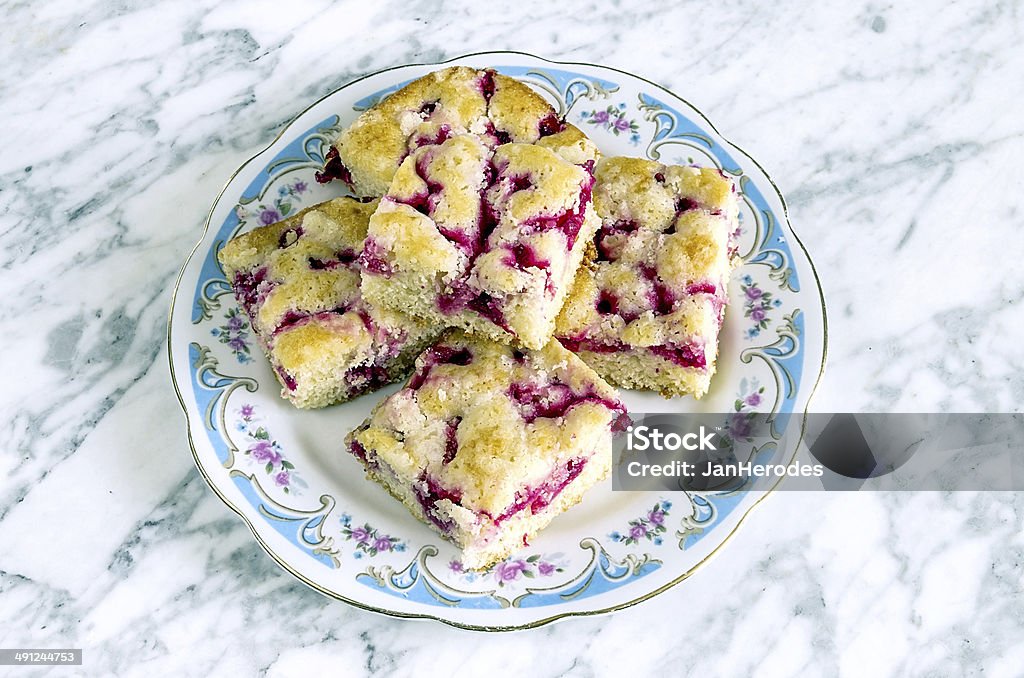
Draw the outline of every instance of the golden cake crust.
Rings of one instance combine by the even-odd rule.
[[[615,391],[577,357],[553,341],[540,350],[523,350],[453,331],[418,358],[414,374],[404,388],[378,405],[364,424],[351,433],[346,442],[366,463],[371,476],[383,484],[421,519],[436,523],[438,515],[451,522],[456,532],[445,535],[484,559],[502,557],[524,534],[532,536],[543,524],[524,521],[499,528],[498,523],[518,516],[520,509],[512,510],[530,489],[544,487],[553,478],[567,478],[550,502],[555,511],[544,516],[543,525],[557,513],[578,501],[585,489],[605,476],[610,465],[612,429],[625,411]],[[501,535],[502,529],[515,531],[514,541]],[[424,502],[425,492],[438,506]]]
[[[517,342],[532,348],[543,348],[552,336],[556,316],[598,223],[590,198],[593,159],[588,140],[567,132],[548,145],[511,143],[491,149],[476,135],[461,135],[415,150],[395,173],[389,191],[370,220],[368,239],[371,264],[363,266],[362,291],[372,303],[411,314],[441,326],[453,326],[503,342]],[[577,165],[564,156],[584,161]]]
[[[370,307],[361,297],[358,264],[370,217],[378,204],[340,197],[303,210],[290,217],[233,238],[218,252],[218,259],[282,385],[282,395],[300,407],[320,407],[349,398],[404,376],[419,351],[435,338],[439,332],[398,312]]]
[[[481,70],[463,66],[454,66],[427,74],[389,95],[364,112],[333,141],[332,148],[355,194],[366,196],[380,196],[386,192],[395,173],[404,159],[418,147],[442,142],[450,137],[468,133],[479,135],[490,147],[510,142],[533,143],[550,136],[560,136],[547,144],[570,146],[586,137],[578,129],[559,120],[552,106],[527,85],[513,78],[488,70]]]
[[[608,380],[623,387],[654,389],[668,396],[690,394],[698,398],[707,392],[717,356],[717,337],[726,301],[729,275],[735,263],[732,240],[737,227],[738,203],[733,182],[717,169],[665,165],[647,160],[615,157],[599,160],[595,171],[594,204],[602,223],[595,240],[595,263],[580,270],[557,321],[556,335]]]

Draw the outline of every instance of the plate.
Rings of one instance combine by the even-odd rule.
[[[278,396],[278,385],[216,261],[216,252],[230,237],[344,192],[337,183],[322,187],[312,179],[334,134],[384,95],[442,65],[401,66],[356,80],[314,103],[284,128],[275,142],[236,170],[212,206],[202,238],[182,268],[172,302],[168,336],[171,376],[185,414],[195,463],[216,494],[245,521],[268,554],[286,570],[321,593],[363,608],[400,617],[430,618],[467,629],[504,630],[532,627],[566,617],[610,612],[643,601],[686,579],[726,542],[747,513],[772,490],[770,486],[714,493],[612,491],[610,482],[594,488],[580,505],[555,520],[529,547],[482,573],[464,569],[457,551],[364,477],[360,464],[343,450],[342,440],[394,386],[341,405],[313,412],[296,410]],[[757,411],[780,417],[803,414],[824,366],[826,334],[824,301],[811,261],[789,225],[783,197],[754,159],[722,138],[702,114],[678,96],[636,76],[598,65],[552,62],[522,53],[494,52],[465,56],[446,63],[492,68],[530,84],[595,141],[605,155],[633,155],[673,163],[716,166],[736,178],[741,194],[741,266],[734,275],[721,341],[718,371],[709,394],[698,403],[690,398],[665,400],[653,394],[622,391],[630,412]],[[781,439],[756,451],[764,459],[789,462],[796,443]]]

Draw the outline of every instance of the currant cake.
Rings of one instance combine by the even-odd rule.
[[[735,261],[734,235],[738,226],[738,201],[733,182],[717,169],[665,165],[641,159],[608,157],[597,164],[594,203],[602,225],[594,238],[595,260],[581,269],[558,319],[556,333],[562,344],[576,353],[608,381],[621,387],[656,390],[666,396],[691,394],[698,399],[707,392],[715,368],[719,330],[724,317],[729,277]]]
[[[439,144],[418,148],[403,162],[369,224],[369,233],[361,259],[363,293],[372,303],[408,313],[438,325],[457,327],[504,342],[514,341],[534,350],[544,347],[553,335],[555,319],[599,222],[591,204],[592,169],[597,150],[591,146],[549,148],[543,145],[512,143],[491,149],[475,135],[458,135]]]
[[[606,477],[611,467],[613,432],[621,430],[629,420],[615,390],[575,356],[553,340],[541,350],[520,349],[453,330],[417,359],[414,373],[404,388],[377,405],[367,420],[346,438],[347,449],[364,464],[368,477],[377,482],[419,518],[463,550],[462,563],[473,569],[483,569],[521,548],[556,516],[579,502],[586,490]]]
[[[416,356],[438,337],[439,331],[396,312],[372,308],[361,298],[358,262],[370,217],[377,204],[341,197],[304,210],[287,219],[238,236],[226,243],[217,256],[239,303],[249,317],[255,333],[282,386],[282,396],[301,408],[315,408],[350,399],[407,375]]]
[[[336,179],[344,181],[356,195],[378,197],[387,191],[394,175],[405,158],[419,147],[439,144],[453,136],[469,133],[477,135],[491,147],[511,142],[533,143],[543,138],[553,137],[548,143],[571,146],[586,138],[580,130],[560,120],[552,107],[527,85],[489,69],[485,70],[456,66],[433,72],[406,85],[365,111],[334,140],[326,156],[324,170],[316,175],[321,184]]]

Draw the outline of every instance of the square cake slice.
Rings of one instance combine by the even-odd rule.
[[[262,227],[229,240],[217,256],[238,301],[249,317],[255,333],[282,386],[282,396],[301,408],[315,408],[350,399],[406,376],[418,354],[441,333],[426,324],[413,321],[401,313],[373,308],[361,297],[358,261],[369,219],[377,204],[341,197],[309,208],[279,222]]]
[[[560,120],[551,105],[524,83],[491,70],[480,70],[463,66],[454,66],[430,73],[392,93],[365,111],[334,140],[326,156],[324,169],[316,177],[322,183],[341,178],[357,195],[379,197],[387,191],[393,177],[404,159],[419,147],[441,143],[453,136],[470,133],[476,135],[490,147],[512,142],[533,143],[544,138],[561,145],[571,145],[586,137],[580,130]]]
[[[420,147],[404,160],[370,222],[369,232],[362,258],[362,291],[372,303],[410,314],[442,326],[458,327],[505,343],[515,342],[536,350],[545,346],[553,335],[555,319],[600,222],[591,206],[593,157],[597,154],[577,145],[572,148],[513,143],[491,149],[474,135],[459,135],[436,145]]]
[[[580,360],[553,340],[541,350],[522,350],[455,331],[447,335],[417,359],[414,373],[404,388],[380,403],[346,441],[349,451],[363,463],[369,477],[379,483],[415,515],[463,550],[463,563],[474,569],[483,569],[522,547],[557,515],[579,502],[586,490],[606,477],[611,467],[613,432],[622,430],[629,421],[617,392]]]
[[[655,390],[666,396],[691,394],[698,399],[708,391],[718,351],[718,335],[724,316],[730,274],[735,262],[734,240],[738,226],[738,201],[734,183],[717,169],[663,165],[651,161],[629,158],[608,158],[597,163],[594,203],[602,224],[594,239],[596,260],[580,271],[557,323],[556,336],[608,381],[622,387]]]

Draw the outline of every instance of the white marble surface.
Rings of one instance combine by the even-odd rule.
[[[1019,675],[1024,668],[1024,494],[779,494],[764,502],[711,565],[673,591],[613,616],[569,621],[529,632],[493,636],[380,617],[320,597],[278,569],[201,480],[191,462],[180,410],[169,382],[165,341],[171,285],[225,179],[310,101],[355,77],[384,67],[500,48],[616,66],[672,88],[706,113],[720,130],[764,165],[789,199],[791,219],[819,268],[830,311],[830,366],[814,405],[822,411],[1019,411],[1024,394],[1023,312],[1024,198],[1016,160],[1023,155],[1024,7],[1018,2],[816,4],[688,1],[670,9],[628,10],[629,3],[518,2],[516,16],[442,2],[317,3],[223,2],[76,3],[6,3],[0,54],[0,116],[5,134],[0,164],[0,298],[2,442],[0,464],[0,647],[84,647],[87,675],[304,675],[318,668],[340,675],[508,672],[539,677],[569,675]]]

